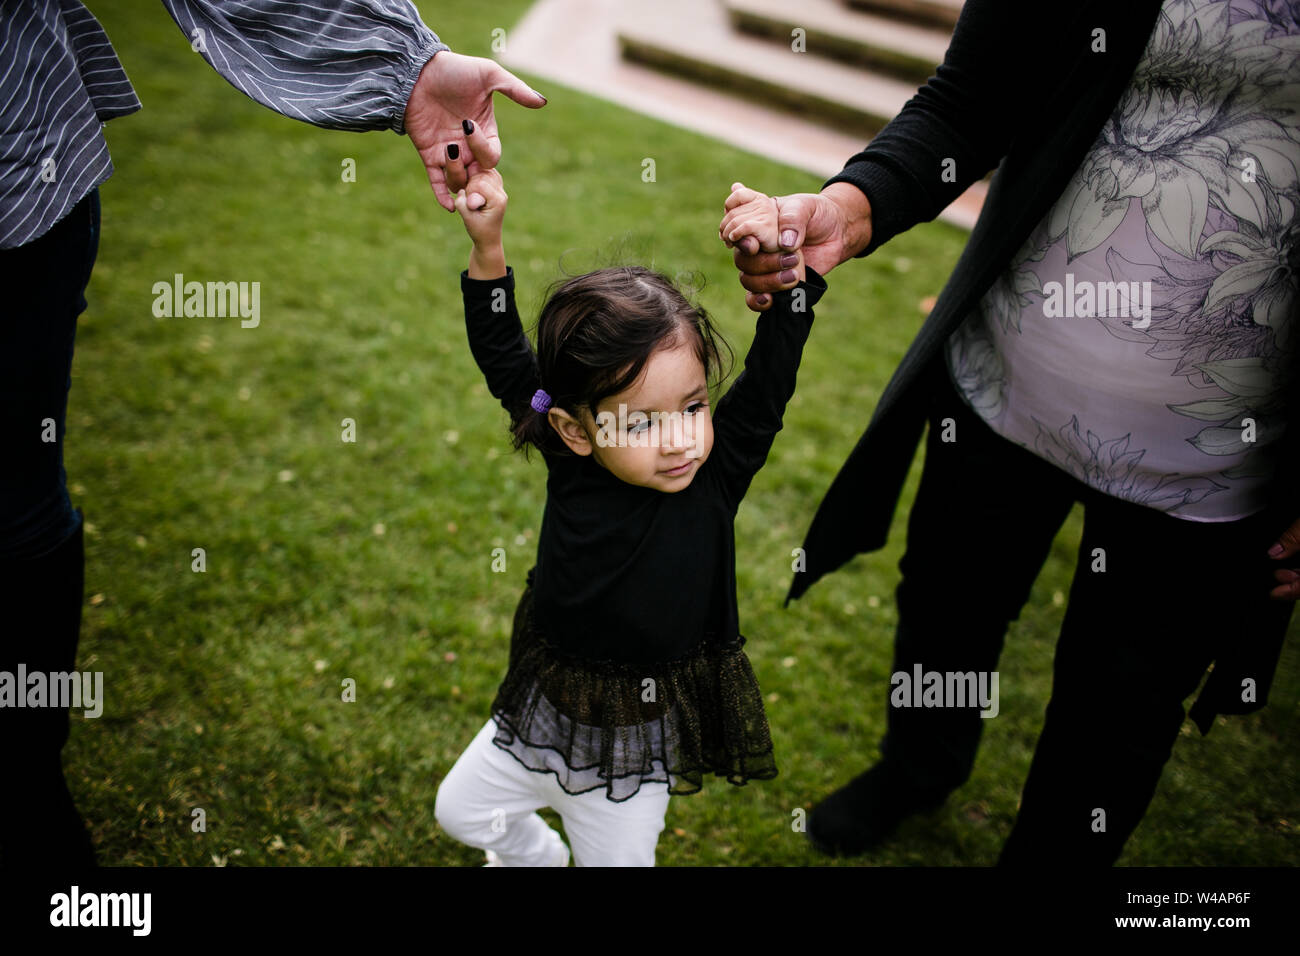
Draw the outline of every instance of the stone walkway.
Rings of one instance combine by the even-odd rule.
[[[539,0],[508,35],[500,61],[508,67],[584,92],[823,177],[832,175],[869,140],[869,133],[847,134],[781,110],[777,110],[623,59],[617,37],[620,29],[644,28],[651,21],[662,37],[684,37],[683,45],[698,49],[702,43],[731,44],[758,43],[770,48],[766,41],[734,35],[720,0],[661,0],[645,4],[623,0]],[[970,230],[979,214],[986,186],[980,181],[939,216],[946,221]],[[873,80],[843,64],[810,57],[800,68],[825,73],[833,82],[871,84]],[[778,183],[753,183],[753,187],[776,193],[790,191]],[[543,93],[554,95],[539,82]]]

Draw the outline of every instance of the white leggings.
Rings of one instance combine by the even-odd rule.
[[[504,866],[544,866],[553,858],[558,836],[535,811],[545,805],[560,813],[576,866],[654,866],[657,840],[662,831],[669,798],[667,783],[646,783],[629,799],[618,804],[607,799],[603,788],[574,796],[563,791],[554,774],[531,771],[492,742],[498,725],[490,718],[442,781],[436,796],[435,817],[444,830],[460,842],[494,852]]]

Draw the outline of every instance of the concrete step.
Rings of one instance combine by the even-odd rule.
[[[664,70],[760,103],[833,124],[845,132],[867,138],[887,124],[915,92],[917,84],[866,72],[845,64],[737,33],[731,26],[725,6],[717,0],[660,0],[652,5],[631,4],[621,8],[616,33],[624,59]]]
[[[955,25],[963,4],[963,0],[846,0],[848,6],[861,10],[946,30],[950,33]]]
[[[795,43],[793,30],[804,30],[802,39],[809,55],[829,57],[862,68],[879,71],[918,85],[923,84],[942,61],[951,37],[951,28],[917,25],[877,14],[854,10],[839,0],[803,0],[795,7],[785,0],[725,0],[725,6],[731,22],[736,29],[751,35],[767,37],[788,47]]]
[[[727,90],[702,84],[622,59],[615,34],[626,0],[537,0],[522,20],[510,31],[508,43],[500,58],[508,68],[523,73],[555,102],[566,95],[564,87],[593,95],[780,162],[824,179],[839,171],[847,159],[865,145],[867,137],[854,130],[732,96]],[[969,230],[980,212],[986,188],[983,182],[976,183],[939,215],[942,220]],[[719,184],[718,215],[734,172],[700,168],[696,174],[711,177]],[[777,194],[812,186],[768,181],[747,184]],[[516,113],[500,107],[498,115],[508,147],[510,123],[533,121],[516,118]]]

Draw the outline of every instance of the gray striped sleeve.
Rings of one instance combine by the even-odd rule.
[[[16,248],[42,235],[69,212],[87,193],[110,177],[113,168],[101,128],[103,121],[138,110],[140,105],[99,23],[77,0],[5,0],[0,12],[0,249]]]
[[[403,133],[405,106],[421,69],[435,53],[449,48],[423,23],[413,5],[405,0],[316,0],[312,2],[284,2],[280,0],[161,0],[195,49],[230,83],[252,99],[287,116],[321,127],[350,130],[390,129]]]
[[[403,133],[405,106],[421,69],[435,53],[448,49],[423,23],[408,0],[318,0],[304,3],[267,0],[161,0],[188,39],[229,82],[251,98],[283,114],[322,127],[352,130],[390,129]],[[140,109],[140,104],[100,24],[79,0],[1,0],[0,5],[0,249],[14,248],[42,236],[91,190],[109,178],[113,170],[101,123]]]
[[[63,17],[68,29],[69,42],[81,81],[94,106],[97,117],[102,121],[130,114],[140,109],[141,105],[103,29],[91,13],[79,2],[68,2],[63,3]]]

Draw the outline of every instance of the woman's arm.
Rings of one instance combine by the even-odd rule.
[[[263,1],[259,6],[215,0],[161,0],[196,51],[233,86],[252,99],[284,115],[325,128],[356,130],[392,129],[403,133],[406,108],[418,76],[431,58],[448,48],[421,20],[413,4],[397,0],[339,0],[329,5]]]
[[[752,309],[771,307],[761,296],[793,284],[780,265],[781,252],[801,248],[807,264],[824,273],[852,257],[868,254],[897,234],[934,217],[1000,161],[1016,137],[1040,124],[1053,105],[1040,102],[1058,49],[1089,42],[1094,4],[1031,3],[1027,0],[966,0],[942,65],[893,120],[817,194],[803,193],[780,197],[780,249],[761,249],[751,242],[736,245],[735,260]]]
[[[233,0],[161,0],[194,49],[233,86],[252,99],[284,115],[319,127],[359,131],[385,129],[408,134],[425,164],[431,185],[442,207],[452,211],[451,194],[463,187],[465,180],[445,176],[442,161],[447,143],[460,141],[459,121],[468,117],[484,130],[489,149],[484,154],[487,166],[495,166],[501,152],[493,106],[494,90],[531,109],[543,107],[547,100],[493,60],[454,53],[423,22],[410,0],[332,0],[328,3],[296,3],[285,0],[259,0],[258,4]]]
[[[942,64],[890,122],[825,185],[844,183],[860,189],[874,211],[871,238],[854,255],[865,255],[917,222],[930,221],[974,183],[998,165],[1019,129],[1027,126],[1034,111],[1036,67],[1045,52],[1065,40],[1064,18],[1050,9],[1067,4],[1027,4],[1021,0],[966,0]]]

